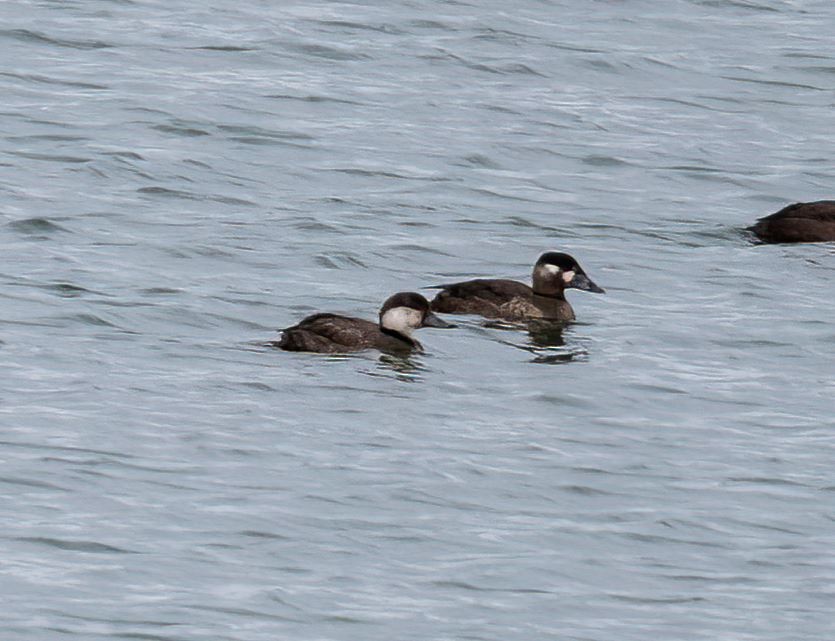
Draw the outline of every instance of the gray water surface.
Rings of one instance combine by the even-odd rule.
[[[834,197],[835,9],[824,1],[354,2],[47,0],[0,3],[0,286],[1,639],[147,639],[157,641],[357,640],[822,641],[835,638],[835,402],[835,248],[831,245],[753,246],[741,228],[791,202]],[[277,330],[316,310],[372,317],[388,294],[481,275],[527,279],[535,257],[549,249],[572,252],[607,295],[568,292],[579,322],[545,336],[462,317],[456,331],[422,330],[426,353],[403,359],[370,352],[344,358],[284,353],[263,346]]]

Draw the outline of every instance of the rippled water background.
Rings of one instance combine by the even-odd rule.
[[[790,202],[833,197],[834,10],[829,1],[515,2],[197,2],[43,0],[0,3],[0,137],[2,535],[0,543],[3,639],[269,640],[308,639],[815,640],[835,639],[835,417],[835,252],[832,245],[753,247],[740,228]],[[464,318],[458,331],[421,331],[427,354],[399,361],[372,352],[344,359],[281,353],[261,346],[275,331],[318,309],[372,317],[389,293],[483,274],[527,279],[534,258],[548,248],[573,252],[607,296],[570,292],[580,322],[546,339]]]

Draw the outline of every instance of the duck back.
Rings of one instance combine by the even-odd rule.
[[[487,316],[489,312],[497,312],[501,306],[517,298],[528,299],[533,295],[532,288],[517,281],[501,279],[478,279],[456,283],[440,285],[441,290],[431,302],[431,310],[443,313],[468,314],[479,314]]]
[[[572,320],[574,315],[570,305],[561,297],[547,297],[535,295],[531,287],[517,281],[501,279],[478,279],[439,286],[443,290],[438,293],[431,303],[432,310],[442,313],[480,315],[487,318],[515,321],[534,319]]]
[[[747,229],[752,232],[764,243],[795,243],[835,241],[835,201],[818,201],[807,203],[796,203],[788,206],[775,213],[760,219],[752,226]]]
[[[279,348],[290,351],[307,351],[323,353],[342,353],[374,347],[382,333],[377,325],[367,320],[326,313],[319,313],[306,318],[294,326],[284,329],[281,338],[274,344]]]

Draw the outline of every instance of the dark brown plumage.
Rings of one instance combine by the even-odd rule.
[[[536,296],[532,288],[517,281],[502,279],[477,279],[469,281],[444,285],[442,289],[431,302],[432,309],[440,313],[481,315],[486,318],[514,321],[538,318],[569,321],[574,319],[573,310],[562,294],[551,296]]]
[[[565,288],[575,288],[600,293],[605,291],[590,280],[574,258],[565,253],[547,252],[539,258],[533,269],[533,287],[512,280],[500,279],[479,279],[438,286],[441,290],[431,302],[432,309],[437,312],[456,314],[477,314],[487,318],[514,321],[541,319],[561,321],[574,320],[574,312],[564,295]]]
[[[835,201],[828,200],[805,203],[796,203],[788,206],[775,213],[760,219],[748,229],[755,234],[760,241],[767,243],[801,243],[835,241]]]
[[[325,353],[338,353],[372,348],[383,336],[377,324],[366,320],[329,313],[318,313],[304,319],[296,325],[282,330],[282,336],[278,341],[271,343],[275,346],[288,351],[307,351]],[[404,348],[411,348],[407,342],[401,341]]]
[[[296,325],[282,330],[282,338],[269,344],[288,351],[305,351],[321,353],[345,353],[374,348],[384,351],[399,351],[422,350],[420,343],[411,337],[411,331],[421,327],[453,327],[430,312],[428,301],[418,293],[402,292],[388,298],[381,308],[379,324],[362,319],[328,313],[320,313],[309,316]]]

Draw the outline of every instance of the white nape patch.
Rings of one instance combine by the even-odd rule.
[[[397,307],[388,310],[384,313],[381,319],[381,325],[385,328],[403,334],[407,336],[411,336],[412,331],[421,325],[424,316],[417,310],[407,307]]]
[[[571,282],[575,275],[575,270],[570,270],[572,271],[567,271],[562,274],[563,279],[566,284]]]
[[[560,273],[561,269],[557,266],[552,264],[547,263],[541,266],[547,273],[555,275]]]

